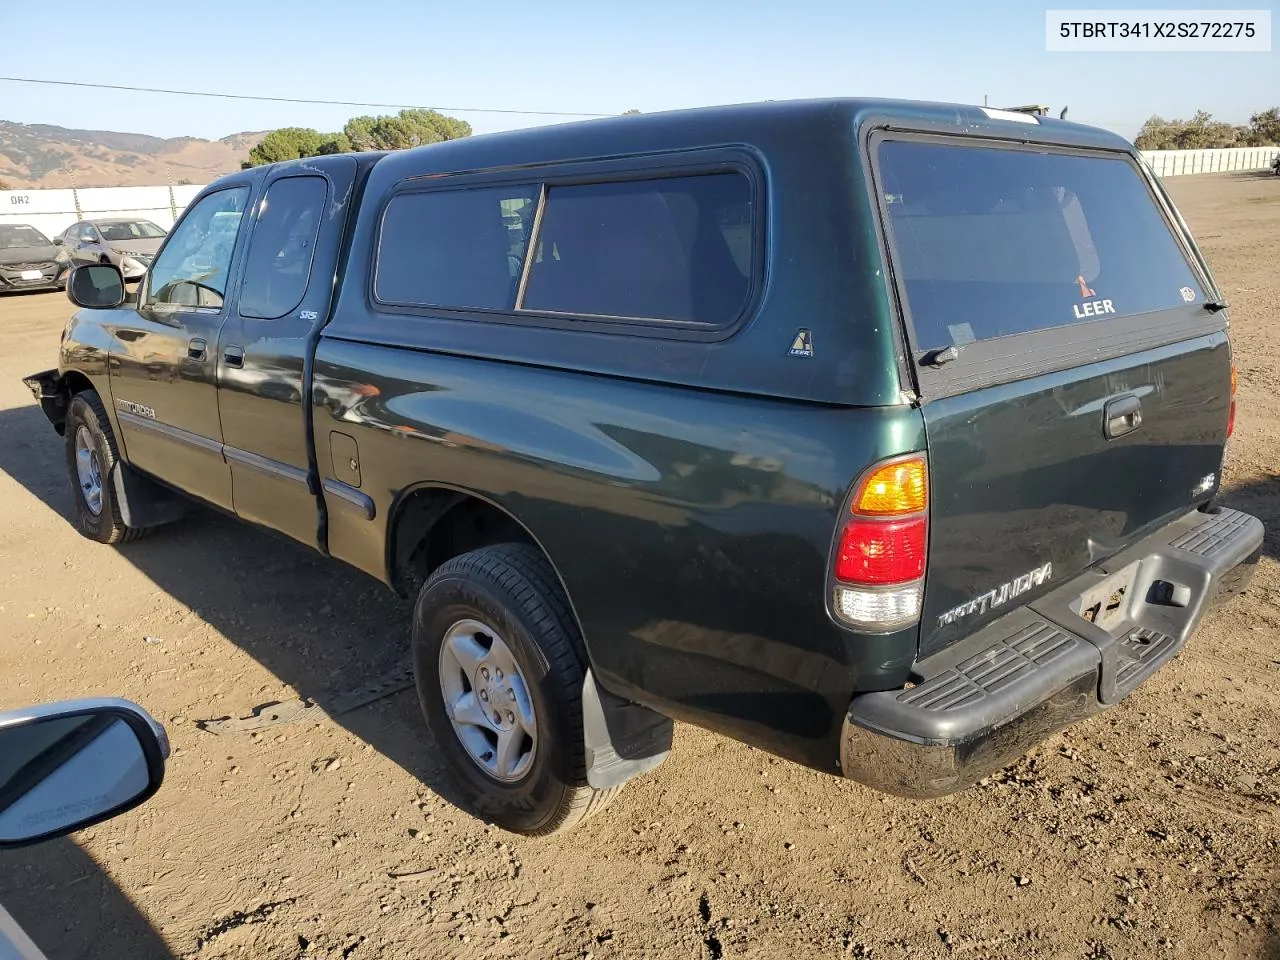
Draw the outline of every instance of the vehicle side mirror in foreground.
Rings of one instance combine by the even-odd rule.
[[[123,276],[119,268],[112,264],[90,264],[75,267],[68,280],[66,290],[69,298],[76,306],[93,309],[106,309],[120,306],[125,301],[125,288]]]
[[[61,236],[56,236],[52,238],[53,244],[57,246],[62,246],[64,243],[64,238]]]
[[[164,729],[136,704],[116,699],[92,699],[66,702],[0,713],[0,849],[22,846],[70,833],[130,810],[152,796],[161,785],[169,749]]]

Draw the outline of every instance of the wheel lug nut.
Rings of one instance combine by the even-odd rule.
[[[487,681],[490,677],[490,673],[487,667],[481,667],[480,672],[481,677]]]
[[[494,673],[494,678],[499,681],[501,681],[503,677],[502,671],[498,668],[495,668]]]
[[[506,715],[507,722],[510,724],[514,724],[515,720],[514,714],[512,712],[508,712]]]
[[[487,702],[489,698],[488,692],[482,689],[479,693],[479,697],[482,701]]]
[[[507,694],[507,700],[515,702],[516,696],[514,689],[508,688],[506,692]]]

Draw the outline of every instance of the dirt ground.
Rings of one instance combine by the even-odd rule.
[[[1252,592],[1208,619],[1180,657],[1119,706],[1048,741],[1025,760],[962,795],[922,804],[892,799],[689,727],[678,729],[674,753],[660,770],[631,784],[606,812],[565,838],[530,841],[490,828],[449,806],[411,690],[338,715],[248,734],[214,735],[196,727],[201,719],[248,715],[257,704],[303,696],[325,705],[396,668],[405,651],[408,608],[367,577],[210,512],[118,549],[87,543],[73,530],[62,449],[18,379],[55,362],[58,332],[71,307],[58,293],[0,299],[0,704],[11,706],[85,695],[119,695],[140,701],[167,725],[175,749],[163,790],[143,808],[66,840],[0,855],[0,899],[53,959],[92,957],[376,958],[1171,957],[1280,957],[1280,565],[1280,388],[1280,179],[1228,174],[1169,182],[1230,301],[1240,377],[1240,414],[1226,472],[1227,502],[1262,516],[1270,530]]]

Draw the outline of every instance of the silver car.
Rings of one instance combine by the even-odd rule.
[[[63,247],[73,265],[92,263],[112,263],[119,267],[126,280],[139,280],[147,271],[166,234],[164,229],[148,220],[112,218],[81,220],[67,229],[55,239],[55,243]]]

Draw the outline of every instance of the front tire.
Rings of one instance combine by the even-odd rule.
[[[95,391],[87,390],[74,395],[69,406],[64,431],[68,468],[72,489],[74,515],[77,528],[87,538],[108,545],[139,538],[146,533],[146,529],[130,527],[123,520],[110,480],[111,472],[119,458],[114,436],[101,399]]]
[[[412,644],[416,686],[424,718],[438,746],[465,809],[513,833],[543,835],[566,831],[605,806],[617,790],[596,791],[587,784],[581,696],[585,673],[579,635],[561,587],[544,555],[527,544],[503,544],[482,548],[454,558],[439,567],[422,588],[415,608]]]

